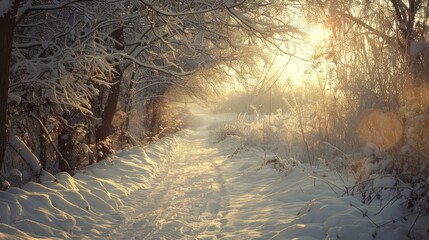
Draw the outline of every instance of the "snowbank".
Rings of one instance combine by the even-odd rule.
[[[387,239],[391,240],[414,239],[429,239],[429,216],[424,212],[411,211],[407,205],[407,197],[411,196],[406,184],[396,184],[393,178],[386,176],[379,176],[374,179],[372,196],[362,196],[361,186],[356,186],[351,176],[348,180],[339,177],[335,171],[326,168],[320,164],[317,168],[313,168],[292,158],[283,159],[275,154],[276,147],[268,147],[257,141],[263,128],[258,121],[254,123],[222,126],[215,133],[221,133],[222,137],[216,140],[226,148],[233,145],[233,138],[239,139],[242,143],[231,156],[231,160],[223,163],[226,169],[237,169],[243,173],[231,182],[233,189],[245,189],[243,193],[231,198],[237,199],[233,203],[243,209],[226,218],[225,222],[231,223],[224,227],[228,231],[222,235],[227,239],[240,239],[244,234],[250,239]],[[280,144],[279,139],[271,138],[268,142],[274,144]],[[262,165],[261,169],[255,170],[257,164]]]
[[[228,213],[222,221],[227,222],[222,233],[225,239],[241,239],[244,235],[251,239],[361,239],[385,239],[391,240],[414,239],[429,239],[428,227],[429,216],[409,211],[405,202],[397,198],[390,190],[392,178],[381,178],[376,181],[379,187],[384,190],[375,198],[364,205],[357,191],[352,197],[351,190],[347,196],[345,186],[350,186],[351,182],[346,183],[340,180],[336,173],[322,167],[312,168],[295,160],[278,159],[261,149],[247,146],[241,146],[232,154],[230,159],[222,164],[225,169],[238,169],[242,174],[229,181],[227,188],[234,189],[229,198],[233,199],[234,207],[233,213]],[[226,147],[234,145],[234,137],[229,137],[219,143]],[[277,159],[274,165],[272,159]]]
[[[6,191],[0,191],[0,239],[73,239],[77,236],[85,236],[89,239],[93,239],[109,233],[126,217],[127,211],[122,201],[137,191],[153,187],[165,166],[171,159],[171,155],[180,137],[169,137],[162,140],[155,145],[150,145],[145,148],[137,147],[121,152],[111,159],[102,161],[77,172],[74,178],[63,172],[55,176],[43,171],[40,183],[30,182],[24,185],[22,189],[18,188],[11,188]]]

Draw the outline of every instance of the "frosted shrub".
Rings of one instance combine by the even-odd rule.
[[[268,91],[262,91],[258,96],[254,96],[254,93],[250,92],[235,92],[226,97],[226,100],[217,104],[213,111],[217,113],[222,112],[242,112],[251,113],[255,111],[255,106],[261,106],[258,111],[263,114],[271,114],[272,110],[280,109],[283,111],[287,110],[287,107],[284,103],[282,98],[277,97],[287,94],[287,89],[279,84],[273,87]]]
[[[260,116],[255,109],[255,120],[244,124],[246,125],[242,134],[242,140],[246,145],[257,146],[261,146],[273,148],[278,148],[281,143],[281,133],[280,129],[283,129],[283,123],[281,117],[281,113],[268,115]]]
[[[243,128],[242,130],[237,124],[234,124],[230,125],[226,125],[222,127],[221,127],[216,131],[216,135],[214,139],[215,142],[219,142],[224,140],[225,139],[229,136],[238,136],[242,135]]]
[[[212,129],[214,129],[214,133],[211,141],[218,142],[225,140],[228,136],[237,136],[241,138],[244,136],[245,129],[247,125],[245,122],[246,114],[239,114],[239,115],[236,121],[232,122],[223,123],[219,123],[212,126]]]
[[[105,147],[111,151],[111,153],[114,153],[115,151],[112,145],[113,143],[113,142],[110,136],[109,137],[105,139],[107,140],[101,141],[97,144],[99,144],[104,147]],[[100,151],[98,154],[101,156],[104,154]],[[102,147],[98,147],[99,150]]]
[[[238,136],[244,145],[254,147],[261,147],[265,150],[279,155],[280,157],[297,158],[302,154],[298,153],[301,147],[300,142],[294,137],[296,132],[292,131],[295,127],[289,114],[285,114],[281,111],[268,115],[259,115],[255,108],[253,115],[240,114],[238,118],[235,122],[225,124],[216,128],[215,133],[214,141],[221,141],[230,136]]]
[[[297,160],[292,158],[284,159],[283,159],[276,155],[276,156],[263,159],[262,166],[270,166],[280,173],[286,175],[287,175],[290,170],[297,167],[302,167],[302,164]]]
[[[382,208],[385,204],[399,201],[408,210],[420,213],[429,213],[428,203],[429,187],[428,169],[429,163],[426,153],[428,144],[426,126],[427,116],[419,114],[414,115],[409,112],[404,115],[405,123],[396,122],[397,127],[389,127],[390,121],[385,119],[386,113],[383,118],[375,118],[370,122],[363,124],[368,126],[367,132],[357,130],[361,140],[370,140],[377,143],[367,142],[363,150],[363,154],[360,160],[352,162],[350,165],[351,173],[355,176],[356,184],[348,189],[348,194],[359,194],[363,203],[370,203],[374,201],[379,201]],[[381,129],[385,127],[388,131]]]

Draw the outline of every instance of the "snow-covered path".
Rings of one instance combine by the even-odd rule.
[[[301,189],[308,187],[312,187],[313,181],[304,174],[298,173],[294,182],[288,182],[277,174],[274,170],[267,167],[261,169],[256,153],[242,149],[236,139],[231,138],[218,143],[213,143],[209,136],[209,131],[202,127],[193,131],[188,131],[187,137],[180,142],[173,154],[173,161],[161,175],[159,183],[152,189],[142,191],[131,199],[127,204],[135,207],[136,211],[107,237],[111,239],[259,239],[269,239],[285,228],[285,224],[291,221],[305,204],[305,200],[309,200],[317,195],[317,191],[311,193],[307,199],[298,199],[293,193],[288,199],[279,188],[283,189],[298,190],[297,186],[302,185]],[[305,198],[306,194],[301,193],[299,198]]]
[[[225,191],[224,177],[219,169],[219,165],[223,160],[219,153],[219,149],[209,147],[205,138],[182,141],[173,154],[174,164],[169,166],[167,170],[162,176],[157,186],[132,199],[132,205],[140,206],[134,216],[127,220],[109,238],[114,239],[179,239],[188,238],[193,239],[201,233],[209,229],[219,231],[220,226],[219,221],[221,214],[220,209],[227,204],[227,195]]]

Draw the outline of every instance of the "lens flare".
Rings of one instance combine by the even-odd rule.
[[[375,144],[382,150],[386,150],[390,148],[399,142],[403,134],[403,125],[399,117],[394,113],[384,112],[377,110],[370,110],[362,117],[358,123],[357,128],[357,133],[361,140]]]
[[[407,111],[411,111],[414,113],[421,113],[426,111],[429,107],[429,91],[428,87],[422,86],[420,87],[416,87],[408,89],[405,91],[403,100],[404,106],[405,106]]]

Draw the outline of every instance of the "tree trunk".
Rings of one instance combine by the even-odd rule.
[[[63,127],[58,137],[58,149],[62,156],[59,156],[59,170],[68,172],[70,169],[68,168],[74,169],[74,164],[71,164],[73,159],[73,129],[68,126],[64,126],[66,127]],[[67,120],[70,124],[71,121],[70,116],[68,113],[64,113],[63,118]]]
[[[148,131],[150,133],[149,140],[156,140],[155,136],[160,132],[161,109],[162,103],[161,99],[157,97],[156,97],[149,99],[147,104],[145,116],[146,119],[145,123],[145,127]]]
[[[95,129],[93,120],[89,118],[87,118],[85,119],[88,130],[86,136],[87,144],[90,149],[93,153],[90,153],[88,153],[88,164],[91,165],[96,163],[96,154],[94,154],[95,151],[96,153],[96,150],[92,149],[92,143],[94,143],[94,129]]]
[[[0,84],[0,169],[2,168],[7,142],[7,116],[8,94],[9,86],[10,82],[9,77],[9,73],[10,63],[12,51],[12,45],[14,33],[16,17],[16,13],[20,3],[20,0],[15,0],[14,2],[13,9],[10,9],[7,13],[0,17]]]
[[[112,122],[114,115],[116,111],[117,104],[119,97],[121,80],[122,78],[122,72],[115,75],[114,79],[116,83],[112,86],[111,86],[107,101],[105,106],[101,117],[102,121],[100,126],[98,126],[96,131],[97,139],[97,146],[99,154],[98,157],[98,161],[102,160],[108,155],[112,153],[109,145],[106,141],[111,133],[112,126]]]
[[[124,109],[126,120],[125,118],[124,128],[121,130],[124,132],[128,132],[130,124],[130,118],[132,107],[133,101],[133,97],[136,95],[132,93],[135,87],[135,82],[134,80],[135,76],[135,72],[133,72],[128,89],[126,93],[125,100],[125,105]]]
[[[153,136],[157,135],[160,131],[160,122],[161,118],[160,113],[161,102],[160,99],[156,98],[153,99],[152,112],[152,118],[150,128],[150,130],[153,134]]]
[[[101,116],[102,121],[100,126],[97,127],[96,134],[97,138],[98,160],[99,161],[103,159],[107,156],[111,154],[111,148],[106,140],[111,133],[112,125],[112,121],[115,114],[120,92],[120,87],[123,75],[123,71],[119,65],[116,65],[114,68],[116,72],[113,77],[114,84],[111,86],[107,100]],[[124,35],[122,26],[115,31],[111,35],[117,42],[115,45],[115,49],[120,50],[124,49],[122,45],[118,44],[123,42]]]
[[[46,161],[46,155],[47,147],[43,129],[42,130],[42,126],[39,126],[39,141],[40,146],[39,153],[39,159],[41,163],[42,169],[47,170]],[[46,125],[46,121],[45,120],[41,115],[39,111],[39,118],[43,125]]]

